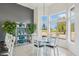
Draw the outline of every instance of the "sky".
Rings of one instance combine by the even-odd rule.
[[[50,19],[50,26],[52,29],[56,29],[57,27],[57,23],[58,17],[56,16],[51,16]]]

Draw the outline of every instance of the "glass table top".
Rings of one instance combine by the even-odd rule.
[[[44,39],[44,38],[40,40],[35,40],[34,43],[34,47],[37,48],[37,55],[41,56],[39,55],[48,56],[49,56],[51,51],[51,49],[56,50],[56,42],[56,38],[48,38]],[[55,51],[53,51],[53,52],[55,56]],[[57,52],[58,51],[56,51],[56,52]]]

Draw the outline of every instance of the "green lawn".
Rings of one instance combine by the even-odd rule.
[[[51,32],[56,32],[58,30],[54,29],[51,29]]]

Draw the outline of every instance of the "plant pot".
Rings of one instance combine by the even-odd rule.
[[[12,55],[13,51],[13,49],[15,41],[15,37],[7,33],[6,34],[5,41],[6,47],[7,45],[9,55]]]

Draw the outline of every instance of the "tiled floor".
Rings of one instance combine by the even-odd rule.
[[[14,56],[36,56],[37,55],[39,56],[40,55],[40,56],[73,56],[73,54],[68,50],[64,48],[58,47],[54,49],[54,48],[50,48],[50,47],[42,47],[42,48],[33,47],[32,44],[24,44],[24,45],[18,46],[14,48],[14,51],[13,54]],[[57,53],[58,50],[58,53]],[[33,53],[33,52],[35,52]],[[38,52],[37,51],[38,51]],[[37,54],[38,53],[38,54]]]

